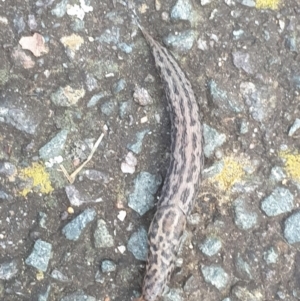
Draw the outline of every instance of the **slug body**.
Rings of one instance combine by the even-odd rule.
[[[172,272],[180,243],[186,225],[187,217],[193,208],[195,195],[198,193],[201,177],[201,172],[203,165],[203,155],[202,148],[203,144],[202,133],[199,110],[191,84],[173,57],[168,50],[152,38],[147,31],[141,28],[144,36],[152,51],[155,61],[155,65],[158,70],[165,89],[170,113],[171,123],[171,157],[169,166],[160,198],[154,218],[150,226],[148,234],[149,244],[149,252],[142,291],[142,296],[137,300],[144,301],[155,301],[161,296]]]

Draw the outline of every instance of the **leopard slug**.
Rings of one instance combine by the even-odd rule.
[[[154,57],[156,67],[159,72],[167,98],[171,121],[171,157],[169,166],[155,214],[148,233],[149,249],[149,253],[146,268],[146,273],[144,278],[141,297],[136,300],[141,301],[155,301],[161,296],[172,272],[180,243],[186,224],[187,218],[193,207],[195,197],[198,191],[201,179],[201,172],[203,165],[203,143],[199,109],[191,84],[184,73],[168,50],[150,36],[146,30],[139,26],[151,50]]]

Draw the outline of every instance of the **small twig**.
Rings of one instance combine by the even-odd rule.
[[[104,133],[102,133],[94,145],[92,149],[90,154],[86,160],[70,175],[68,173],[62,164],[60,166],[64,174],[70,183],[73,184],[75,180],[76,176],[84,167],[92,158],[95,152],[102,140],[104,136]]]

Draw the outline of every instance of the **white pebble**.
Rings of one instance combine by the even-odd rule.
[[[124,221],[127,213],[126,212],[125,210],[121,210],[121,212],[120,210],[117,216],[120,221]]]

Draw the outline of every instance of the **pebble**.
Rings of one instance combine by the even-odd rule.
[[[102,261],[101,265],[101,269],[103,273],[107,273],[114,272],[116,269],[116,265],[113,261],[109,260],[105,260],[103,261]]]
[[[96,301],[96,298],[95,298],[84,293],[84,291],[80,290],[77,291],[64,297],[59,300],[62,301]]]
[[[263,293],[259,290],[261,289],[255,289],[251,288],[251,291],[250,291],[245,287],[238,285],[237,285],[233,287],[232,291],[232,295],[238,299],[238,300],[249,301],[265,301],[265,293]]]
[[[132,107],[132,103],[131,101],[127,101],[125,102],[121,102],[119,105],[119,115],[121,119],[123,119],[129,115],[132,111],[131,112]]]
[[[22,16],[18,14],[17,14],[13,20],[13,22],[14,26],[18,33],[19,34],[24,31],[26,25],[24,21],[23,16]]]
[[[292,211],[294,207],[294,198],[293,196],[288,189],[280,187],[276,187],[270,196],[266,197],[262,202],[261,206],[262,210],[266,213],[267,216],[275,216]]]
[[[183,293],[182,289],[177,289],[171,288],[168,292],[163,295],[163,301],[184,301],[183,294]]]
[[[62,229],[62,233],[64,234],[67,239],[75,241],[79,238],[82,232],[91,221],[93,221],[96,216],[96,211],[93,209],[87,208],[89,209],[84,210],[81,214],[76,217],[70,222]]]
[[[127,44],[128,43],[120,42],[122,43],[118,43],[118,45],[117,45],[119,49],[123,52],[127,54],[129,54],[133,51],[133,47],[132,46]]]
[[[47,301],[50,293],[51,287],[52,286],[48,285],[45,291],[39,294],[38,293],[38,297],[37,301]]]
[[[243,119],[241,122],[240,127],[240,132],[241,134],[245,134],[248,133],[249,130],[248,123],[247,121]]]
[[[17,129],[23,132],[30,134],[35,134],[37,128],[41,120],[41,115],[36,112],[36,111],[40,110],[39,106],[37,104],[36,108],[32,108],[25,110],[23,110],[18,104],[18,108],[14,107],[14,105],[9,102],[4,106],[0,104],[0,118],[1,122],[4,122],[11,125]],[[2,118],[3,116],[3,120],[1,120]]]
[[[15,165],[9,162],[0,162],[0,174],[6,176],[6,177],[10,177],[16,175],[17,171],[17,169]]]
[[[136,87],[133,94],[133,98],[135,102],[140,104],[142,106],[146,106],[152,104],[153,104],[153,100],[146,89],[140,87]]]
[[[52,245],[49,243],[38,239],[35,243],[32,251],[25,261],[26,264],[32,266],[38,270],[41,271],[46,272],[47,270],[48,264],[51,257]]]
[[[265,252],[264,251],[263,257],[266,262],[268,265],[273,264],[275,264],[276,263],[278,258],[278,254],[277,253],[273,247],[272,247],[269,249]]]
[[[120,210],[117,216],[117,217],[120,221],[124,221],[127,214],[125,210],[121,210],[121,212]]]
[[[115,107],[115,105],[113,101],[107,101],[103,103],[100,108],[102,113],[106,115],[107,116],[109,116],[113,114]]]
[[[201,267],[201,270],[203,274],[204,278],[206,282],[211,284],[217,288],[219,290],[221,290],[225,288],[229,280],[229,276],[228,275],[221,266],[217,265],[211,265],[209,266],[205,266]]]
[[[0,199],[2,200],[6,200],[10,201],[13,200],[13,196],[8,194],[4,191],[0,190]]]
[[[114,239],[112,235],[110,234],[106,223],[103,219],[100,219],[97,221],[97,225],[94,234],[94,239],[95,247],[98,248],[109,248],[114,246]]]
[[[64,146],[66,142],[68,134],[68,130],[61,130],[60,132],[55,135],[52,139],[41,148],[40,147],[39,154],[40,158],[44,160],[48,160],[51,158],[57,157],[57,156],[61,155],[64,148]]]
[[[183,290],[188,294],[190,294],[198,290],[199,290],[199,280],[194,277],[194,275],[191,275],[186,281],[184,285]]]
[[[15,275],[17,275],[19,271],[18,266],[18,264],[16,260],[12,260],[10,261],[4,262],[0,264],[0,279],[3,280],[8,280],[12,279]]]
[[[287,241],[291,244],[297,243],[300,242],[300,211],[297,211],[287,218],[284,223],[284,236]]]
[[[142,148],[143,138],[144,140],[145,135],[149,133],[149,129],[144,129],[146,130],[141,131],[136,134],[136,142],[131,144],[132,143],[127,144],[127,148],[136,154],[139,154],[141,152]]]
[[[132,152],[128,152],[128,153],[125,158],[125,162],[122,162],[121,165],[121,169],[123,173],[127,173],[132,174],[135,172],[135,167],[137,164],[137,160],[135,156],[134,156]]]
[[[196,37],[196,33],[192,30],[187,30],[182,32],[181,32],[176,35],[171,33],[166,37],[163,40],[166,46],[171,47],[175,50],[179,52],[186,52],[192,48]]]
[[[216,148],[222,146],[222,145],[226,140],[226,136],[227,135],[218,133],[216,130],[206,124],[203,124],[203,128],[204,146],[204,155],[208,158],[212,156],[213,155]]]
[[[211,0],[201,0],[200,2],[202,6],[204,6],[211,3],[213,1]]]
[[[202,175],[203,179],[207,179],[215,176],[221,172],[223,170],[224,166],[224,162],[222,161],[217,161],[211,166],[207,168],[202,171]]]
[[[145,261],[147,260],[148,250],[148,238],[147,231],[142,227],[140,227],[137,231],[132,234],[128,241],[127,248],[134,256],[137,260]]]
[[[109,176],[104,172],[93,169],[86,169],[83,173],[83,175],[89,179],[89,180],[101,183],[102,182],[104,182],[106,184],[110,181]]]
[[[121,79],[113,85],[112,90],[114,94],[116,94],[120,92],[125,89],[126,85],[126,81],[123,79]]]
[[[170,17],[174,20],[188,20],[191,18],[192,10],[192,6],[189,0],[178,0],[174,6],[172,7]]]
[[[79,100],[85,96],[85,91],[83,88],[79,89],[76,89],[70,86],[65,86],[67,87],[59,87],[55,92],[50,95],[50,98],[53,104],[59,107],[70,107],[76,105]]]
[[[55,269],[51,272],[51,276],[52,278],[57,280],[61,282],[68,282],[71,280],[61,272],[59,270]]]
[[[253,278],[252,276],[250,267],[248,263],[238,254],[238,255],[235,260],[235,265],[237,273],[239,273],[239,277],[246,280],[252,280]]]
[[[288,135],[289,137],[290,135],[290,137],[294,135],[296,131],[300,128],[300,119],[296,118],[293,124],[289,130]]]
[[[86,74],[85,83],[87,87],[87,90],[90,92],[98,88],[98,84],[96,78],[89,74]]]
[[[208,237],[199,245],[199,249],[206,255],[208,256],[212,256],[218,253],[222,246],[222,245],[221,241],[217,238],[213,237]]]
[[[274,181],[275,182],[280,182],[287,177],[286,176],[286,175],[284,171],[281,167],[277,166],[275,166],[271,169],[270,176],[270,180]]]
[[[216,82],[213,79],[209,81],[208,86],[211,98],[214,104],[224,111],[224,112],[228,112],[229,110],[235,113],[239,113],[243,111],[243,107],[233,98],[229,96],[228,95],[227,91],[223,90],[218,87]]]
[[[69,1],[70,0],[62,0],[61,2],[57,3],[55,7],[51,10],[52,15],[54,15],[59,18],[61,18],[66,14],[67,10],[67,5]]]
[[[233,57],[233,62],[236,68],[244,70],[246,73],[250,74],[254,74],[253,67],[250,62],[250,56],[248,53],[240,52],[242,51],[237,51],[232,53]]]
[[[257,213],[249,211],[246,206],[245,199],[244,201],[243,197],[238,197],[233,203],[235,214],[235,223],[237,227],[243,230],[248,230],[252,228],[256,225],[257,221]]]
[[[154,207],[154,201],[155,201],[154,197],[162,181],[160,176],[153,175],[147,172],[140,172],[136,177],[134,181],[134,187],[133,192],[129,195],[128,200],[128,206],[132,209],[137,212],[141,215],[145,214],[147,211]]]
[[[79,19],[75,19],[71,24],[70,26],[73,31],[78,32],[84,31],[85,27],[85,23],[84,21]]]
[[[255,1],[253,0],[238,0],[236,1],[243,5],[249,7],[255,7]]]
[[[47,215],[47,214],[43,212],[39,212],[38,214],[38,218],[39,226],[42,228],[47,229],[46,225]]]
[[[89,199],[88,196],[84,195],[83,195],[78,191],[74,185],[69,185],[65,187],[65,191],[67,196],[69,200],[71,205],[74,206],[78,207],[84,204],[91,203],[96,203],[101,202],[104,200],[100,197],[96,199]]]

